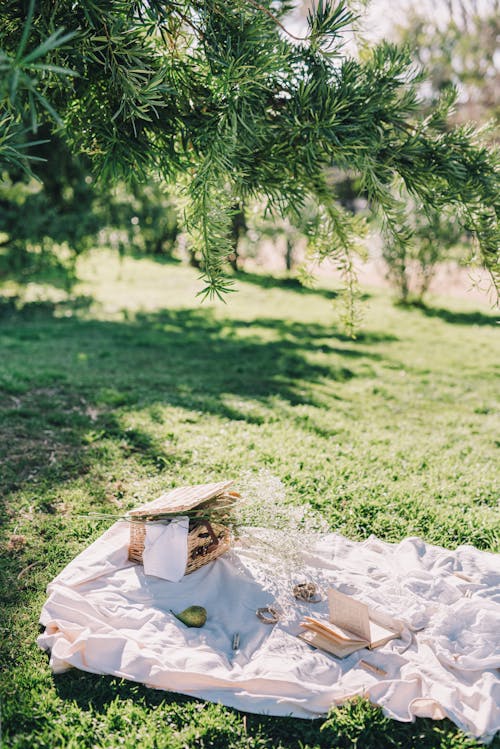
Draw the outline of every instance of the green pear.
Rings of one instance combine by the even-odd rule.
[[[171,613],[184,624],[189,627],[202,627],[205,623],[207,619],[207,612],[204,607],[197,605],[192,605],[178,614],[171,610]]]

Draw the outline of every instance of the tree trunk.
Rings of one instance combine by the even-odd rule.
[[[285,259],[286,269],[288,273],[292,270],[293,260],[293,246],[292,242],[288,236],[286,239],[286,246]]]
[[[238,247],[240,238],[246,233],[247,229],[243,203],[238,203],[233,206],[234,213],[233,214],[230,234],[233,251],[229,254],[228,259],[233,270],[236,272],[238,271],[238,264],[239,258]]]

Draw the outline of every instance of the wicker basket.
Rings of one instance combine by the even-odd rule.
[[[144,549],[147,521],[157,519],[161,514],[177,512],[181,515],[185,512],[208,500],[222,497],[227,493],[233,500],[237,493],[227,491],[233,482],[225,482],[214,484],[208,484],[178,488],[152,502],[130,511],[128,515],[130,522],[130,540],[128,554],[129,560],[142,564],[142,556]],[[189,523],[187,564],[185,574],[188,574],[218,557],[230,548],[231,542],[230,530],[226,526],[204,520],[190,519]]]

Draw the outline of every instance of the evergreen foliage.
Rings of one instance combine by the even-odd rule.
[[[477,236],[485,264],[498,280],[499,215],[498,152],[480,143],[472,126],[449,128],[446,123],[454,98],[446,94],[427,117],[421,116],[418,89],[421,78],[409,51],[384,42],[365,53],[361,61],[350,58],[343,49],[344,33],[355,20],[344,2],[319,1],[309,15],[307,38],[298,38],[284,31],[289,3],[251,0],[168,0],[79,0],[73,3],[6,0],[2,5],[0,31],[1,69],[0,159],[6,164],[25,165],[30,130],[36,133],[40,122],[50,121],[75,153],[84,154],[103,180],[145,181],[153,174],[182,186],[187,202],[186,217],[194,245],[202,255],[207,294],[223,295],[232,283],[224,274],[226,256],[231,252],[231,223],[235,204],[263,197],[271,210],[293,218],[311,198],[320,204],[324,221],[310,231],[311,244],[318,257],[333,257],[351,281],[355,231],[352,216],[340,208],[325,175],[331,166],[354,173],[394,242],[406,243],[411,233],[401,189],[428,209],[452,208],[462,225]]]

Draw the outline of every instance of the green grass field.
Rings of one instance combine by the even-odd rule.
[[[245,274],[227,304],[198,304],[196,272],[185,266],[128,258],[122,262],[103,251],[80,263],[81,281],[70,300],[60,291],[29,285],[17,299],[11,286],[0,300],[0,493],[1,677],[3,746],[21,748],[86,747],[308,749],[320,747],[428,747],[456,749],[477,746],[450,722],[421,719],[410,725],[389,720],[367,703],[358,700],[332,712],[327,723],[255,716],[112,678],[74,671],[54,677],[35,641],[47,583],[110,524],[79,516],[94,512],[119,513],[174,486],[235,477],[247,469],[267,468],[284,482],[291,503],[307,501],[324,514],[332,529],[358,540],[373,534],[394,542],[412,534],[452,549],[463,542],[498,552],[500,548],[500,516],[496,461],[499,443],[497,414],[499,345],[495,317],[487,305],[441,298],[424,308],[394,308],[386,291],[366,290],[364,325],[356,341],[339,334],[333,305],[334,287],[305,290],[288,280]]]

